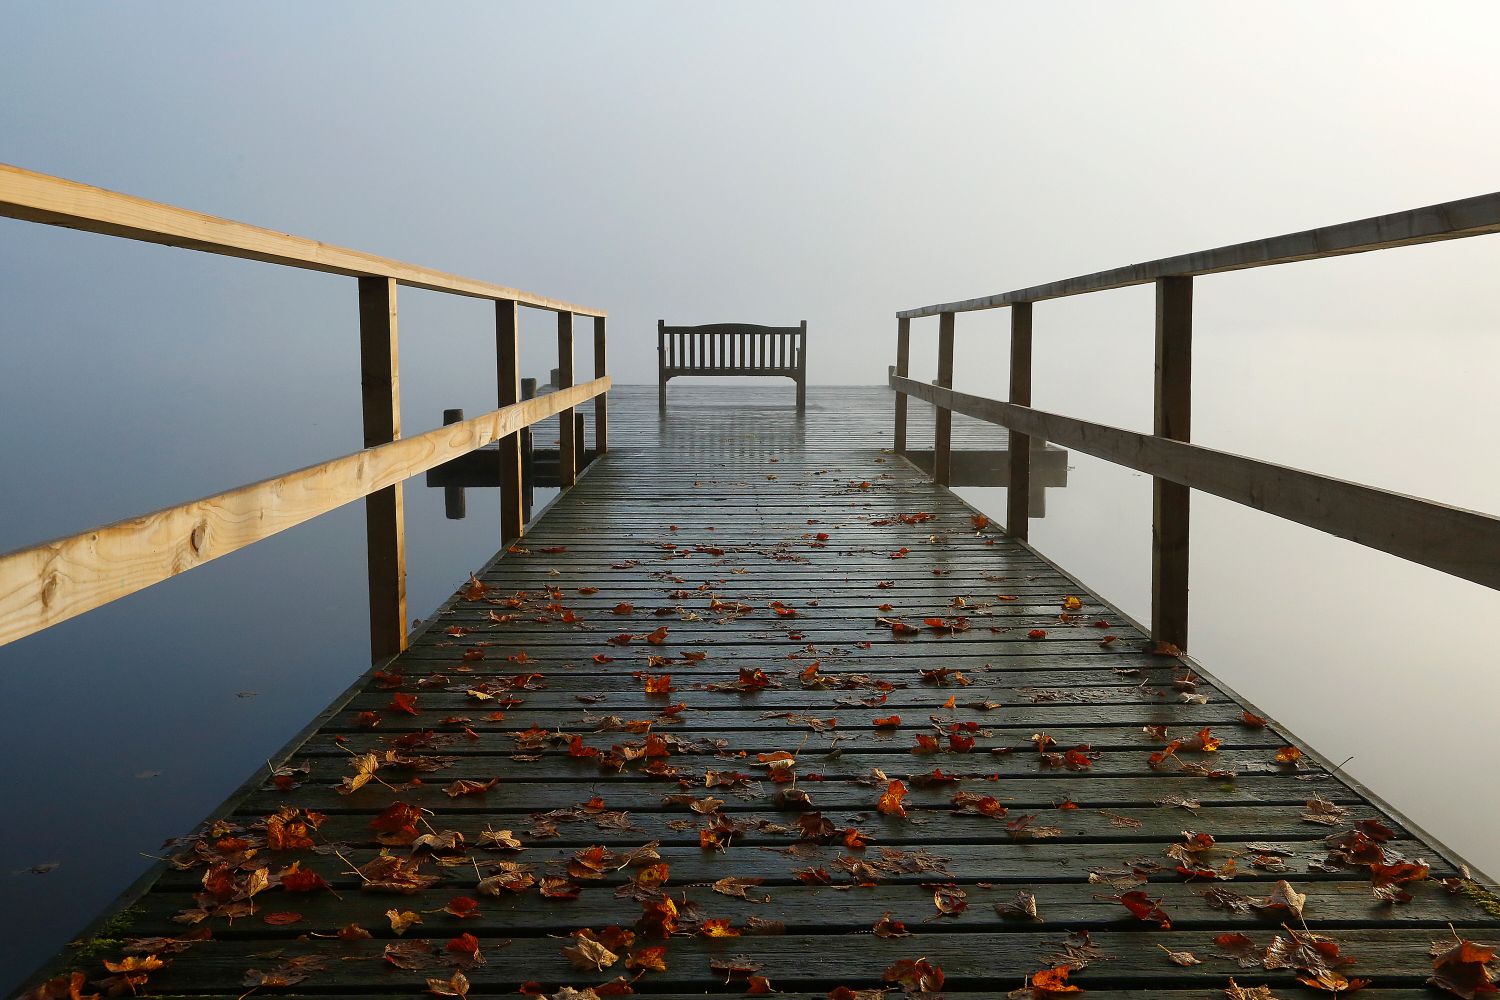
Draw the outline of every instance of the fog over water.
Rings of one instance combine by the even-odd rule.
[[[1492,191],[1497,185],[1500,7],[1483,3],[801,4],[184,4],[9,4],[0,15],[0,161],[608,309],[616,381],[653,381],[655,322],[809,321],[813,383],[876,384],[894,358],[895,310]],[[358,504],[0,651],[4,799],[13,817],[0,835],[0,989],[26,974],[141,872],[164,837],[186,831],[361,672],[366,660],[363,511]],[[0,220],[0,552],[355,451],[360,442],[355,282],[344,279]],[[1194,496],[1192,650],[1209,669],[1479,866],[1500,873],[1493,787],[1496,593],[1210,497]],[[1197,281],[1193,436],[1203,444],[1490,512],[1500,511],[1497,464],[1500,237],[1205,277]],[[1148,431],[1151,427],[1152,293],[1147,286],[1036,305],[1035,406]],[[1032,541],[1098,592],[1141,619],[1149,612],[1150,479],[1075,454],[1068,488],[1051,491]],[[438,425],[443,407],[493,406],[492,310],[485,302],[401,290],[402,425],[408,435]],[[422,617],[496,547],[494,491],[470,491],[468,520],[444,521],[440,491],[407,489],[410,613]],[[1004,395],[1006,312],[958,317],[958,389]],[[523,369],[544,378],[555,348],[550,315],[523,313]],[[914,378],[934,375],[936,319],[914,322]],[[1003,517],[1003,490],[970,497]]]

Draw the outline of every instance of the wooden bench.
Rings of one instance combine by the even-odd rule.
[[[667,383],[670,378],[684,375],[787,376],[796,382],[796,402],[799,410],[806,408],[806,320],[796,327],[773,327],[751,324],[727,323],[692,326],[668,326],[659,319],[659,406],[663,412],[666,406]]]

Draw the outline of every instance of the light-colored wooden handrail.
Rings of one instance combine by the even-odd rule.
[[[1136,432],[939,387],[891,374],[887,379],[891,388],[948,410],[1058,444],[1164,480],[1209,493],[1494,589],[1500,589],[1500,518],[1473,511],[1153,435]]]
[[[205,498],[52,541],[0,555],[0,646],[142,589],[398,483],[607,392],[612,380],[603,376],[574,387],[499,408],[484,415],[368,449]]]
[[[205,252],[354,277],[394,279],[400,285],[493,300],[512,301],[531,308],[596,317],[605,316],[606,312],[491,283],[467,278],[139,198],[0,163],[0,216]]]
[[[1500,232],[1500,191],[1451,202],[1131,265],[979,298],[930,305],[898,312],[899,319],[992,309],[1023,302],[1031,302],[1152,282],[1164,277],[1202,275]]]

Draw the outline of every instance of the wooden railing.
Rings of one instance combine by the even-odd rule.
[[[1500,518],[1190,444],[1193,280],[1201,275],[1500,232],[1500,192],[1464,200],[1129,266],[970,300],[937,304],[898,312],[897,357],[888,380],[895,393],[895,450],[905,453],[907,396],[925,400],[935,405],[934,478],[942,486],[950,483],[951,414],[956,412],[1010,429],[1006,527],[1011,536],[1028,538],[1030,440],[1050,441],[1153,476],[1151,630],[1158,645],[1186,650],[1188,633],[1189,492],[1195,488],[1492,588],[1500,589]],[[1156,284],[1154,434],[1143,434],[1031,408],[1032,304],[1043,300],[1146,283]],[[1001,401],[953,391],[955,314],[1005,307],[1011,308],[1009,401]],[[937,381],[931,385],[909,379],[910,320],[933,315],[939,316]]]
[[[363,497],[366,505],[371,654],[377,663],[406,648],[403,480],[497,441],[501,464],[501,543],[507,544],[523,534],[519,431],[547,418],[559,417],[561,483],[573,485],[582,448],[575,430],[574,408],[594,399],[596,451],[607,449],[606,312],[206,215],[0,164],[0,216],[358,278],[364,449],[287,474],[113,524],[0,555],[0,644],[5,644],[142,589]],[[401,438],[397,336],[397,285],[493,300],[496,310],[498,409],[409,438]],[[520,400],[518,309],[523,306],[558,314],[559,392],[526,401]],[[594,380],[574,386],[573,317],[594,318]]]

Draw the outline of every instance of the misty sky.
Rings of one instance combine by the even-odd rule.
[[[1500,6],[1489,3],[567,3],[0,3],[0,161],[608,309],[616,380],[653,380],[655,322],[809,322],[813,383],[876,383],[893,360],[896,309],[990,293],[1119,265],[1489,192],[1500,186]],[[0,443],[9,473],[0,484],[0,550],[67,533],[358,449],[360,428],[354,281],[0,220]],[[1194,435],[1203,443],[1488,511],[1500,511],[1500,475],[1494,464],[1500,239],[1475,239],[1198,280]],[[1500,690],[1491,650],[1497,595],[1214,500],[1195,501],[1194,651],[1215,671],[1389,798],[1494,871],[1500,804],[1462,802],[1430,773],[1496,765],[1483,733]],[[1143,287],[1036,306],[1036,406],[1149,430],[1152,293]],[[1053,493],[1032,538],[1094,588],[1142,616],[1149,561],[1149,481],[1080,459],[1071,487]],[[402,406],[407,433],[437,425],[443,407],[494,405],[492,313],[485,302],[401,291]],[[1004,311],[958,319],[958,388],[1002,396]],[[88,654],[63,628],[57,639],[0,653],[0,672]],[[554,365],[551,316],[526,313],[523,365],[533,375]],[[916,323],[914,372],[932,376],[936,320]],[[309,719],[340,686],[328,681],[291,714]]]

